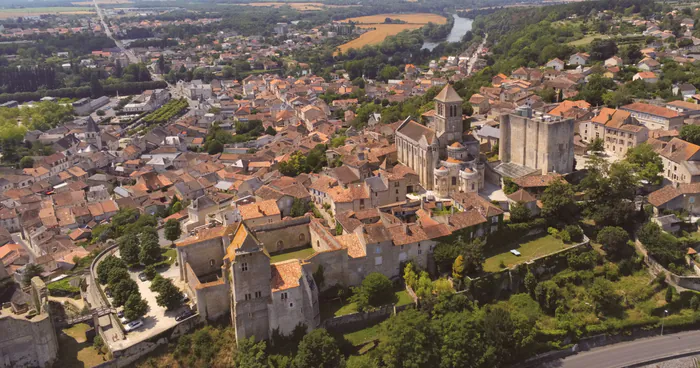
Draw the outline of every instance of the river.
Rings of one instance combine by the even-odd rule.
[[[445,41],[450,42],[456,42],[460,41],[465,34],[472,29],[473,20],[468,18],[462,18],[455,14],[453,14],[454,21],[453,26],[446,40]],[[422,48],[431,50],[443,41],[435,42],[425,41]]]

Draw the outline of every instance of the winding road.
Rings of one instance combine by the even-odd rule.
[[[547,363],[542,366],[549,368],[610,368],[639,367],[646,363],[653,363],[682,356],[700,355],[700,331],[690,331],[642,339],[591,349],[563,359]]]

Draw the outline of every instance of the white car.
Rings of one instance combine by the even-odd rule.
[[[130,332],[139,328],[143,326],[144,325],[143,321],[139,319],[131,322],[124,326],[124,328],[126,332]]]

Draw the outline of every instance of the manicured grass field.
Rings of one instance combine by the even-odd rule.
[[[307,248],[291,252],[277,254],[270,257],[270,263],[276,263],[292,259],[304,259],[316,253],[312,247]]]
[[[542,237],[529,241],[519,245],[510,245],[497,250],[501,253],[489,255],[488,250],[486,256],[488,257],[484,264],[484,271],[489,272],[496,272],[500,270],[499,263],[503,262],[507,268],[553,252],[564,249],[570,246],[564,243],[560,240],[550,235],[547,235]],[[509,252],[512,249],[517,249],[521,254],[521,256],[516,256]]]

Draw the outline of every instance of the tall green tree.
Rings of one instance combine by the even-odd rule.
[[[265,352],[266,346],[266,341],[261,341],[256,343],[254,336],[246,339],[241,339],[238,344],[238,348],[235,354],[234,359],[235,367],[258,368],[269,368],[267,361],[267,356]]]
[[[684,125],[681,129],[679,133],[679,138],[691,143],[698,145],[700,145],[700,126],[696,125]]]
[[[146,301],[141,298],[140,294],[132,293],[128,298],[124,306],[124,315],[128,320],[132,321],[137,319],[145,315],[148,309],[148,305]]]
[[[315,329],[304,336],[298,348],[292,364],[292,368],[339,368],[345,366],[344,358],[335,339],[324,329]]]
[[[157,240],[150,237],[145,238],[147,239],[142,239],[141,249],[139,255],[139,260],[143,265],[147,266],[158,262],[160,258],[161,250]]]
[[[182,233],[181,227],[179,221],[174,219],[169,219],[166,223],[164,228],[165,238],[171,241],[174,245],[174,241],[178,239]]]
[[[133,234],[128,234],[119,238],[119,246],[120,256],[127,264],[132,265],[139,263],[139,255],[140,249],[137,236]]]
[[[30,263],[26,265],[22,275],[22,283],[26,286],[31,284],[31,279],[37,276],[40,276],[44,271],[43,267],[39,265],[32,263]]]
[[[164,280],[157,290],[158,294],[156,297],[156,301],[159,306],[165,307],[169,310],[173,310],[181,305],[183,296],[181,291],[173,284],[171,279],[166,278],[162,278]]]
[[[551,219],[556,219],[565,222],[571,222],[576,214],[576,205],[574,201],[575,194],[571,185],[562,179],[554,182],[545,190],[541,198],[542,206],[542,215]]]
[[[433,367],[440,361],[438,347],[439,337],[431,324],[427,315],[413,309],[409,309],[393,316],[388,320],[382,323],[382,333],[384,337],[380,342],[377,348],[377,355],[382,367],[393,368],[424,368]]]
[[[663,163],[659,155],[650,144],[643,143],[628,150],[625,156],[626,161],[633,165],[634,171],[638,176],[639,179],[644,180],[654,185],[662,184],[663,178],[660,174],[663,172]],[[682,129],[683,129],[692,125],[685,125]]]

